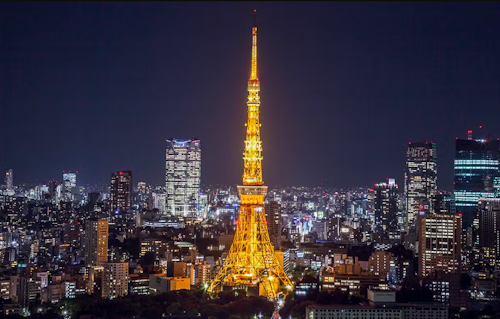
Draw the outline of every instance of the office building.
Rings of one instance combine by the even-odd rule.
[[[380,276],[384,278],[388,281],[396,281],[396,262],[397,262],[396,258],[392,253],[385,251],[374,251],[371,255],[368,261],[368,265],[370,272],[377,276]]]
[[[133,273],[135,274],[129,274],[129,294],[132,295],[149,295],[149,275],[145,274],[137,274]]]
[[[436,143],[430,142],[409,142],[406,157],[405,182],[406,222],[405,228],[413,234],[416,233],[416,220],[422,204],[429,212],[433,213],[433,202],[437,189],[437,160]]]
[[[281,242],[281,205],[274,201],[272,201],[266,204],[264,209],[266,214],[266,218],[270,240],[273,245],[275,249],[279,249]]]
[[[374,188],[375,194],[374,204],[375,214],[375,219],[376,225],[380,227],[384,232],[393,232],[397,231],[397,218],[398,210],[397,201],[398,185],[396,184],[394,179],[388,179],[388,183],[381,183],[375,184]]]
[[[197,282],[202,284],[206,284],[210,283],[211,280],[212,266],[205,261],[201,264],[196,265],[196,280]]]
[[[6,175],[5,179],[6,189],[8,191],[13,191],[13,169],[10,169],[6,171]]]
[[[482,258],[486,264],[493,266],[499,262],[500,248],[500,198],[490,198],[486,199],[479,199],[479,225],[478,229],[479,245],[481,252]]]
[[[186,277],[187,273],[187,263],[183,262],[168,262],[167,265],[166,273],[167,277]]]
[[[110,202],[112,211],[127,211],[131,209],[132,185],[132,171],[120,171],[112,174],[111,180],[110,193]]]
[[[80,222],[77,222],[73,220],[66,223],[63,223],[63,243],[66,244],[78,246],[78,245],[80,241]]]
[[[418,217],[418,273],[420,277],[425,277],[436,271],[441,270],[448,273],[461,273],[461,214],[444,214],[426,213],[422,207]]]
[[[108,223],[106,219],[90,219],[85,221],[85,261],[87,265],[98,266],[102,266],[102,264],[108,261]]]
[[[463,219],[463,227],[468,228],[472,226],[474,213],[477,208],[479,198],[491,198],[495,197],[495,182],[499,177],[499,141],[496,139],[492,140],[488,140],[484,138],[472,139],[472,131],[469,131],[468,140],[456,139],[456,152],[454,164],[455,177],[454,184],[454,192],[456,209],[457,213],[462,213]]]
[[[63,196],[63,201],[73,201],[74,197],[73,194],[75,190],[76,186],[76,173],[69,172],[67,173],[63,173],[63,193],[62,198]]]
[[[422,281],[423,286],[427,287],[431,291],[433,298],[434,302],[436,302],[455,307],[459,307],[461,299],[460,285],[461,273],[449,273],[441,271],[438,271],[433,273],[427,277]]]
[[[168,214],[180,217],[194,217],[198,215],[198,209],[200,188],[201,170],[201,153],[200,140],[196,139],[183,140],[173,139],[167,140],[166,159],[166,211]]]
[[[102,290],[102,298],[108,299],[112,299],[124,296],[128,294],[128,270],[129,270],[127,262],[106,262],[102,264],[104,269],[103,275]]]

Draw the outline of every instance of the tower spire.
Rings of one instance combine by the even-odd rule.
[[[252,30],[252,54],[251,71],[250,80],[258,80],[257,73],[257,36],[256,15],[256,10],[254,10],[254,26]]]
[[[262,161],[262,144],[260,138],[260,123],[259,119],[260,107],[260,82],[257,76],[257,27],[255,26],[256,18],[255,20],[256,10],[254,10],[254,26],[252,29],[252,50],[251,71],[250,78],[248,82],[248,99],[247,101],[248,113],[245,147],[243,155],[244,162],[243,185],[251,185],[258,186],[263,185],[261,161]]]

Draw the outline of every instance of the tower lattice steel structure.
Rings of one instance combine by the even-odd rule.
[[[257,28],[254,22],[253,33],[251,73],[248,83],[248,117],[246,125],[246,137],[243,155],[244,163],[243,186],[237,186],[241,203],[235,236],[227,258],[216,277],[212,282],[207,291],[212,296],[219,292],[226,286],[246,288],[251,287],[259,287],[259,294],[275,299],[280,289],[292,289],[292,283],[285,273],[275,254],[274,248],[270,241],[264,209],[264,199],[267,193],[267,188],[264,184],[262,177],[262,143],[260,137],[260,123],[259,119],[260,97],[260,82],[257,76]]]

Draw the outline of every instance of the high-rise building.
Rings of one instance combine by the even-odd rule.
[[[451,273],[461,273],[461,220],[462,218],[460,214],[444,214],[428,213],[424,211],[424,207],[421,207],[418,217],[418,273],[420,277],[425,277],[436,271],[440,270]]]
[[[76,173],[69,172],[67,173],[63,173],[63,200],[66,201],[72,201],[73,199],[73,194],[74,190],[76,187]]]
[[[396,184],[394,179],[388,179],[388,183],[379,183],[374,185],[375,196],[374,201],[375,217],[375,221],[376,225],[380,227],[384,232],[397,232],[397,221],[398,207],[397,203],[398,185]]]
[[[13,189],[13,169],[10,169],[6,171],[5,182],[6,186],[6,190],[8,191],[12,191]]]
[[[472,226],[474,213],[478,206],[478,198],[492,198],[496,196],[495,181],[500,177],[499,170],[500,144],[498,140],[488,140],[484,138],[476,139],[472,139],[472,131],[469,131],[469,139],[465,140],[456,138],[456,154],[454,164],[455,175],[454,188],[455,203],[457,212],[462,213],[463,219],[463,227],[467,228]]]
[[[173,139],[167,140],[166,159],[166,213],[181,217],[192,217],[197,216],[198,212],[201,172],[201,153],[200,140],[196,139],[183,140]]]
[[[128,294],[128,274],[129,268],[127,262],[104,262],[103,265],[104,271],[102,279],[102,298],[108,299],[112,299],[124,296]]]
[[[437,188],[437,160],[436,143],[430,142],[409,142],[406,157],[405,182],[406,222],[405,228],[412,234],[416,234],[416,220],[422,204],[427,210],[433,214],[433,203]]]
[[[500,198],[489,198],[487,199],[479,199],[479,225],[478,229],[479,245],[482,254],[482,258],[488,265],[495,266],[500,260]]]
[[[111,181],[110,192],[110,196],[111,210],[125,211],[130,210],[131,206],[132,188],[132,171],[120,171],[112,174]]]
[[[146,193],[146,183],[144,182],[139,182],[137,185],[137,189],[139,193],[144,194]]]
[[[89,219],[85,221],[85,264],[95,266],[100,266],[107,261],[108,257],[108,223],[106,219]]]
[[[293,289],[292,283],[284,271],[270,240],[264,208],[264,199],[267,193],[267,188],[264,184],[262,176],[262,142],[260,136],[260,81],[257,75],[257,28],[254,24],[252,31],[252,59],[250,77],[248,81],[248,95],[247,106],[248,114],[246,126],[246,137],[243,155],[244,165],[244,170],[242,178],[243,186],[238,186],[238,193],[241,201],[235,236],[227,257],[215,278],[206,291],[211,295],[216,294],[223,290],[225,286],[240,287],[246,287],[250,294],[257,294],[272,298],[276,298],[281,288]]]
[[[273,245],[275,249],[279,249],[281,242],[281,205],[274,201],[272,201],[267,204],[265,204],[265,208],[266,218],[268,224],[268,228],[270,240]]]

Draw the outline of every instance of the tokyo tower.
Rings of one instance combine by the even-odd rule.
[[[246,125],[246,137],[243,155],[244,164],[243,181],[243,186],[238,186],[238,193],[241,201],[235,236],[227,257],[219,272],[207,290],[208,294],[213,296],[223,290],[239,288],[248,289],[252,287],[258,289],[260,295],[275,299],[280,290],[292,289],[292,283],[285,273],[275,254],[273,246],[270,241],[264,207],[264,199],[267,193],[267,188],[264,184],[262,177],[262,143],[260,137],[260,123],[259,119],[260,97],[260,81],[257,75],[257,28],[254,20],[254,26],[252,30],[252,56],[250,78],[248,82],[248,117]]]

